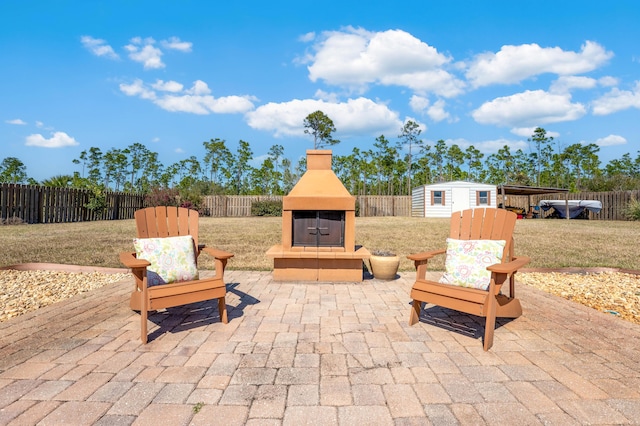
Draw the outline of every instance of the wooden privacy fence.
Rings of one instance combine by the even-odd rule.
[[[411,216],[412,200],[412,196],[357,196],[356,198],[359,209],[359,215],[362,217],[385,216]]]
[[[281,201],[283,196],[227,196],[222,195],[218,196],[207,196],[203,197],[200,211],[206,216],[221,217],[236,217],[251,216],[251,207],[254,202],[263,201]]]
[[[254,202],[261,201],[281,201],[283,196],[204,196],[202,204],[202,211],[204,215],[220,217],[234,217],[251,216],[251,206]],[[411,212],[411,197],[407,196],[357,196],[356,201],[359,211],[360,216],[410,216]]]
[[[103,220],[132,219],[135,211],[144,207],[144,195],[118,192],[105,192],[106,209],[101,212],[92,211],[86,207],[93,195],[92,191],[83,189],[46,187],[34,185],[0,184],[0,222],[16,218],[26,223],[55,223]],[[568,193],[566,197],[571,200],[599,200],[602,204],[602,210],[598,213],[589,212],[589,219],[598,220],[626,220],[625,210],[632,199],[640,199],[640,189],[631,191]],[[251,216],[251,207],[254,202],[272,200],[281,201],[283,196],[254,196],[203,196],[201,211],[203,215],[218,217],[236,217]],[[412,196],[356,196],[358,214],[363,217],[382,216],[411,216]],[[536,206],[541,199],[553,199],[564,200],[565,193],[524,196],[509,195],[508,205],[529,209],[529,203]],[[543,217],[550,215],[551,211],[541,212]]]
[[[524,196],[520,196],[508,195],[508,205],[522,208],[528,211],[530,202],[531,206],[537,206],[540,200],[565,200],[565,196],[567,200],[596,200],[602,202],[602,210],[598,213],[588,212],[588,218],[591,220],[627,220],[625,214],[625,210],[632,199],[640,200],[640,188],[639,190],[621,191],[599,192],[562,193],[538,195]],[[553,209],[549,210],[545,212],[540,209],[541,217],[547,217],[553,214]],[[499,195],[498,202],[501,202]]]
[[[91,210],[86,207],[94,195],[91,190],[71,188],[61,188],[32,185],[0,184],[0,220],[12,220],[17,219],[26,223],[56,223],[104,220],[131,219],[136,210],[143,207],[144,196],[140,194],[113,192],[105,192],[106,208],[100,212]]]

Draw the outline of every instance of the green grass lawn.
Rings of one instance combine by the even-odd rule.
[[[518,221],[515,232],[515,254],[531,256],[532,262],[527,266],[533,268],[588,267],[607,267],[640,270],[640,257],[637,243],[640,239],[640,222],[536,219]],[[134,220],[57,224],[45,224],[0,226],[0,266],[32,262],[39,262],[110,267],[122,267],[118,259],[118,252],[132,250],[132,240],[135,234]],[[264,255],[271,245],[280,243],[282,218],[217,218],[201,217],[200,222],[200,239],[202,243],[232,252],[236,255],[228,264],[228,269],[255,270],[271,270],[274,263]],[[404,257],[411,253],[444,247],[450,219],[413,218],[409,217],[368,217],[356,219],[356,243],[371,250],[382,249],[394,251],[402,257],[401,270],[413,270],[413,264]],[[203,255],[199,266],[205,269],[213,266]],[[439,259],[433,266],[437,269],[443,269],[443,259]]]

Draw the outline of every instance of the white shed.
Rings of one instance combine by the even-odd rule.
[[[471,208],[482,207],[496,207],[497,199],[497,186],[488,184],[462,181],[452,181],[420,186],[413,189],[412,194],[412,216],[425,217],[439,217],[446,218],[450,217],[453,212]]]

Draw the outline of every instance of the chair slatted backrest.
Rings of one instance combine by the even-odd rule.
[[[162,238],[166,237],[192,235],[195,246],[198,247],[198,220],[199,216],[198,211],[180,207],[166,206],[157,206],[139,210],[135,212],[135,218],[138,238]]]
[[[485,209],[469,209],[458,212],[454,212],[451,219],[450,238],[465,240],[490,239],[491,240],[505,240],[506,244],[504,249],[503,262],[510,260],[513,255],[513,234],[517,218],[516,214],[508,210],[500,209],[487,208]]]

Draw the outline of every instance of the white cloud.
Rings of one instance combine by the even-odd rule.
[[[35,146],[49,148],[60,148],[62,147],[79,145],[79,143],[73,138],[68,135],[64,132],[54,132],[51,138],[47,139],[40,134],[34,134],[27,136],[25,146]]]
[[[610,92],[606,94],[592,103],[593,113],[595,115],[606,115],[623,110],[631,108],[635,108],[640,109],[640,81],[636,81],[634,89],[631,91],[621,90],[617,88],[613,88]]]
[[[417,113],[424,114],[429,106],[430,104],[429,98],[417,95],[413,95],[410,99],[409,104],[412,110]]]
[[[111,46],[107,44],[105,40],[94,38],[90,36],[81,36],[81,42],[85,48],[95,55],[99,57],[105,57],[111,59],[119,59],[119,56],[115,52]]]
[[[323,111],[333,122],[336,128],[336,133],[340,137],[364,133],[378,136],[385,133],[396,135],[402,127],[402,123],[396,112],[390,110],[386,105],[377,103],[365,98],[348,99],[348,102],[332,103],[314,99],[294,100],[283,103],[267,103],[246,114],[246,118],[249,126],[255,129],[273,132],[275,137],[288,136],[304,137],[303,120],[311,113],[318,110]]]
[[[123,83],[119,85],[120,90],[125,94],[129,96],[136,96],[142,99],[147,99],[152,100],[156,99],[156,93],[145,86],[144,82],[140,79],[136,79],[133,83],[129,84],[125,84]]]
[[[445,120],[449,120],[450,123],[458,120],[452,119],[450,113],[445,110],[446,102],[441,99],[432,104],[430,102],[428,98],[417,95],[413,95],[410,100],[409,103],[412,110],[421,114],[429,116],[433,121],[438,122]]]
[[[581,76],[562,76],[552,83],[550,88],[550,92],[553,93],[563,94],[568,93],[573,89],[589,89],[594,88],[598,84],[597,80],[592,78]]]
[[[304,42],[310,42],[314,40],[316,36],[315,32],[309,32],[305,34],[304,34],[299,37],[299,41]]]
[[[493,140],[477,141],[473,142],[463,138],[458,138],[454,139],[448,139],[444,140],[447,147],[450,147],[455,144],[462,150],[464,151],[471,146],[477,149],[486,156],[496,153],[506,145],[512,153],[513,153],[519,149],[524,150],[528,148],[527,142],[522,140],[514,140],[503,138]],[[433,146],[437,143],[431,139],[430,141],[426,141],[428,145]]]
[[[513,128],[509,131],[516,135],[525,137],[530,138],[534,135],[535,130],[537,126],[531,127],[525,127]],[[551,131],[545,129],[547,137],[557,138],[561,135],[557,132]]]
[[[161,91],[174,92],[174,93],[182,91],[184,87],[182,84],[175,81],[169,81],[157,80],[156,83],[152,84],[151,87],[156,90]]]
[[[171,37],[167,40],[161,41],[161,45],[167,49],[176,50],[184,52],[191,52],[193,43],[189,42],[182,41],[177,37]]]
[[[336,103],[340,100],[338,94],[334,93],[329,93],[324,91],[320,89],[318,89],[314,95],[314,98],[322,100],[328,102],[332,103]]]
[[[184,112],[202,115],[207,115],[211,113],[243,113],[253,108],[253,103],[245,97],[235,96],[216,98],[209,96],[182,95],[180,96],[166,96],[156,100],[155,103],[162,108],[171,112]]]
[[[161,108],[171,112],[184,112],[203,115],[214,113],[244,113],[254,108],[255,98],[250,96],[229,96],[216,98],[210,95],[211,91],[206,83],[200,80],[195,81],[191,88],[184,90],[182,85],[176,81],[164,82],[160,80],[150,86],[146,85],[142,80],[136,79],[132,84],[120,84],[120,89],[124,94],[150,100]],[[154,89],[169,92],[159,94]]]
[[[192,88],[187,90],[186,93],[194,95],[207,95],[211,93],[211,91],[206,83],[201,80],[196,80],[193,85]]]
[[[612,135],[614,134],[607,136],[606,137],[597,139],[594,143],[599,146],[602,147],[621,145],[627,144],[627,140],[623,137],[618,135]]]
[[[166,66],[162,59],[164,52],[156,46],[156,41],[150,37],[145,38],[135,37],[129,41],[130,43],[123,47],[129,52],[129,58],[137,62],[142,63],[145,69],[156,69],[165,68]],[[192,43],[183,41],[176,37],[170,37],[169,39],[160,41],[160,45],[165,49],[170,50],[174,50],[182,52],[191,52],[192,48]]]
[[[491,154],[496,153],[505,146],[508,146],[511,153],[513,153],[519,149],[525,151],[528,147],[528,142],[519,140],[516,141],[503,138],[493,140],[483,141],[473,145],[482,152],[486,154]]]
[[[427,113],[430,118],[435,122],[439,122],[443,120],[450,120],[451,117],[449,111],[448,113],[445,109],[446,104],[444,100],[437,100],[433,105],[428,108]]]
[[[142,63],[145,69],[153,69],[164,68],[165,66],[161,59],[163,52],[154,46],[155,40],[151,38],[141,39],[140,37],[136,37],[130,40],[131,43],[125,46],[125,48],[129,53],[129,58],[134,61]]]
[[[421,130],[421,133],[425,133],[428,129],[427,125],[421,122],[416,118],[411,116],[406,116],[403,122],[403,127],[408,121],[412,121],[418,125],[418,129]]]
[[[523,127],[538,126],[549,123],[577,120],[586,114],[586,107],[579,103],[572,103],[570,96],[550,93],[539,90],[534,91],[527,91],[510,96],[497,98],[484,104],[471,113],[477,123],[511,127]]]
[[[27,123],[21,119],[10,119],[12,120],[8,120],[4,121],[8,124],[19,125],[26,125]]]
[[[361,91],[371,84],[404,86],[421,93],[431,92],[446,97],[456,96],[462,92],[465,84],[443,69],[452,59],[440,53],[433,47],[421,41],[410,34],[401,30],[389,30],[381,32],[373,32],[349,27],[342,31],[324,32],[314,47],[316,53],[310,57],[308,69],[310,81],[324,80],[327,84],[344,86]]]
[[[474,87],[479,87],[494,84],[512,84],[543,73],[552,73],[560,75],[567,75],[578,74],[592,71],[608,61],[614,55],[595,42],[587,41],[582,47],[580,52],[565,51],[558,47],[548,48],[543,48],[536,44],[512,45],[503,46],[498,53],[486,53],[477,55],[467,71],[466,75]]]
[[[611,76],[606,76],[598,79],[598,82],[601,86],[606,87],[611,87],[616,86],[619,82],[620,81],[616,78]]]

